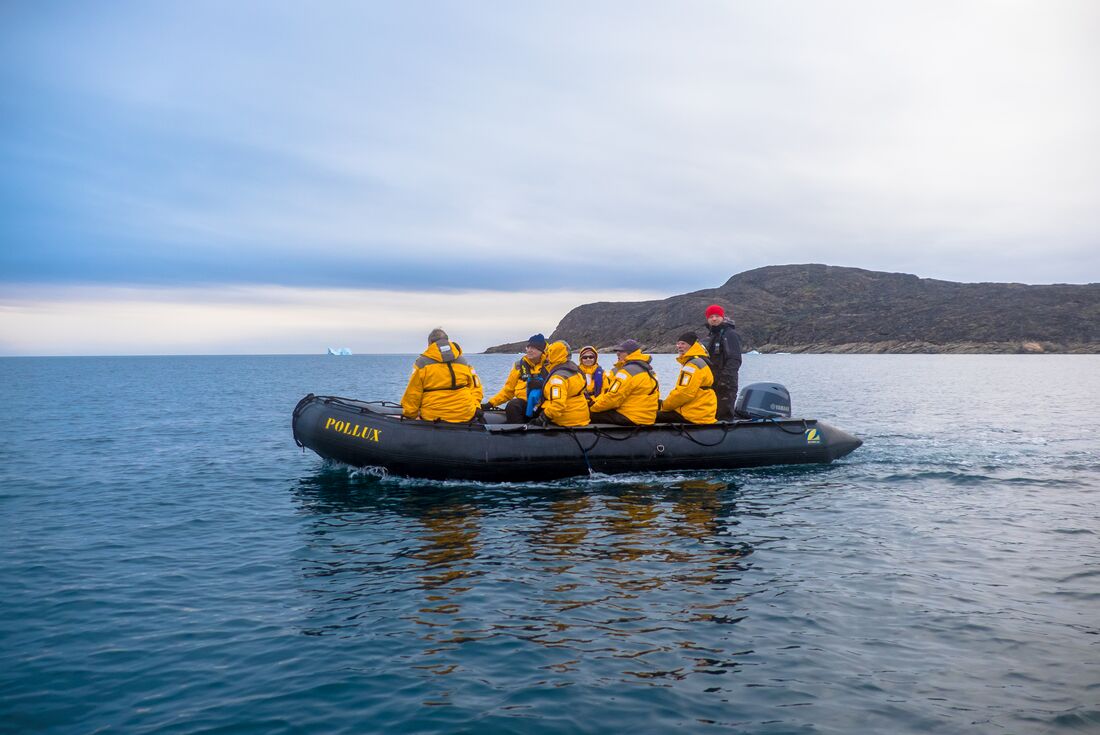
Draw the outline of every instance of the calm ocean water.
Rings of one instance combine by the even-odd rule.
[[[307,392],[389,400],[401,396],[411,356],[1,358],[0,551],[0,730],[7,732],[233,733],[510,732],[997,733],[1100,733],[1100,356],[749,356],[741,381],[778,380],[791,388],[796,414],[824,419],[865,439],[864,448],[830,467],[578,479],[543,485],[488,485],[397,480],[329,465],[294,446],[289,429],[292,406]],[[487,385],[500,386],[511,357],[473,356]],[[675,372],[671,355],[656,358],[666,384]]]

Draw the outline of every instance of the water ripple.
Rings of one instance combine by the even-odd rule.
[[[324,463],[290,446],[287,412],[306,389],[381,399],[401,390],[408,359],[189,358],[2,362],[19,395],[4,404],[11,425],[33,410],[39,419],[0,448],[4,607],[0,623],[1,730],[16,732],[483,732],[729,731],[772,733],[855,732],[1087,732],[1097,728],[1098,554],[1092,541],[1100,532],[1100,468],[1088,410],[1075,418],[1066,394],[1042,386],[1076,385],[1071,395],[1100,395],[1097,361],[967,358],[878,360],[847,355],[745,362],[749,372],[764,364],[796,389],[799,405],[863,436],[867,445],[841,462],[825,467],[587,477],[528,485],[414,481]],[[1022,381],[1037,386],[1036,404],[1058,408],[1022,421],[1012,399]],[[960,416],[957,402],[930,398],[930,384],[969,390],[982,412]],[[503,379],[508,356],[475,356],[488,383]],[[85,407],[77,418],[55,396],[77,395]]]

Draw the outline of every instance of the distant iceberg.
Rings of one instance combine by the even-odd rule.
[[[327,355],[340,356],[348,356],[352,355],[352,351],[346,347],[342,347],[338,348],[328,347],[327,350]]]

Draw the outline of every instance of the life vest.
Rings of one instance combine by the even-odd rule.
[[[602,391],[604,383],[605,371],[597,362],[592,372],[588,372],[582,369],[579,370],[585,376],[586,384],[586,388],[585,393],[591,397],[598,396]]]
[[[708,342],[705,348],[709,356],[708,363],[718,381],[719,374],[725,370],[730,357],[722,349],[727,330],[735,329],[734,323],[728,319],[716,326],[708,326],[709,334]]]
[[[464,389],[473,386],[470,376],[464,373],[460,382],[453,365],[456,364],[469,366],[467,360],[462,355],[456,355],[448,339],[440,339],[434,343],[440,351],[442,363],[449,369],[451,385],[447,386],[431,388],[423,388],[424,392],[451,391]],[[416,368],[420,369],[432,364],[439,364],[437,360],[422,354],[414,363]]]
[[[532,387],[541,387],[547,380],[547,371],[542,365],[547,363],[541,363],[538,370],[532,369],[530,364],[526,358],[520,358],[516,363],[516,368],[519,372],[519,379],[523,382],[527,383],[527,390],[530,391]]]
[[[528,363],[522,359],[516,364],[520,371],[520,379],[527,383],[527,404],[525,414],[527,418],[533,417],[541,404],[543,396],[543,389],[549,376],[543,366],[537,371],[532,370]]]

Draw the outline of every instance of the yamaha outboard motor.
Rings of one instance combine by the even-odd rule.
[[[756,419],[779,418],[791,418],[791,403],[789,391],[782,385],[777,383],[753,383],[742,388],[735,404],[735,415],[742,418]]]

